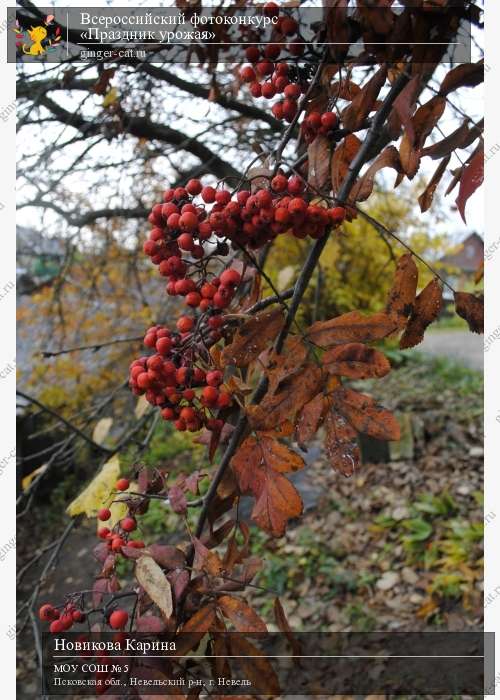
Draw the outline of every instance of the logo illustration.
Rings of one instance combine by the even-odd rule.
[[[43,25],[32,26],[26,32],[22,29],[17,18],[13,30],[16,34],[16,47],[24,54],[38,58],[42,58],[46,54],[54,51],[58,48],[61,37],[61,28],[55,24],[53,15],[48,15],[45,20]]]

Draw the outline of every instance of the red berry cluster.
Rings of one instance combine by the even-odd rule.
[[[130,367],[130,386],[135,395],[145,394],[148,402],[161,408],[161,415],[165,420],[173,421],[177,430],[197,431],[205,426],[210,430],[219,430],[223,422],[212,415],[212,411],[229,407],[233,401],[231,395],[220,387],[223,381],[223,373],[218,370],[206,371],[194,364],[195,351],[188,347],[179,352],[179,336],[160,326],[154,326],[148,330],[144,339],[145,346],[157,350],[155,354],[135,360]],[[192,324],[192,318],[182,317],[177,321],[177,326],[185,329]],[[222,319],[219,315],[208,320],[209,326],[216,319]]]
[[[306,143],[311,143],[319,134],[324,135],[328,135],[338,126],[338,119],[336,113],[328,111],[322,113],[313,111],[306,116],[301,125],[301,130]]]
[[[199,263],[205,256],[204,244],[217,230],[218,214],[231,200],[231,193],[227,190],[204,186],[198,179],[191,179],[185,187],[171,188],[166,190],[163,197],[164,203],[155,204],[148,218],[153,227],[143,247],[144,251],[159,268],[160,275],[168,277],[167,293],[172,296],[183,296],[187,306],[194,308],[199,307],[202,311],[222,309],[228,306],[241,280],[240,274],[234,269],[225,270],[220,277],[204,275],[198,275],[198,283],[190,276],[193,272],[198,270]],[[225,243],[219,242],[216,249],[216,254],[226,254],[230,251]],[[200,194],[202,202],[195,204],[193,199]],[[211,213],[206,210],[205,204],[212,204]]]
[[[292,81],[290,65],[286,62],[273,63],[268,57],[260,61],[260,50],[256,47],[247,47],[246,54],[248,60],[255,64],[255,68],[251,65],[244,66],[240,71],[240,79],[249,84],[250,93],[256,98],[263,97],[270,100],[281,93],[283,98],[275,103],[271,110],[276,119],[284,120],[290,123],[294,118],[298,109],[298,100],[306,88],[298,82]],[[271,44],[266,47],[265,54],[276,46],[279,55],[280,45]]]
[[[49,629],[51,633],[55,634],[67,631],[76,623],[81,623],[85,621],[86,617],[84,612],[76,607],[74,603],[69,602],[60,610],[48,603],[41,606],[39,610],[39,619],[44,622],[50,622]]]

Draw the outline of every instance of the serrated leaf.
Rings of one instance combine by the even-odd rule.
[[[420,343],[423,339],[426,328],[438,317],[442,307],[442,290],[441,286],[435,277],[426,286],[417,297],[415,303],[413,311],[409,319],[404,332],[400,340],[399,347],[403,349],[411,348]]]
[[[393,285],[389,293],[386,308],[386,313],[397,320],[398,324],[405,323],[406,318],[411,314],[414,305],[418,280],[418,271],[414,260],[412,254],[408,253],[401,256],[398,260]]]
[[[172,615],[173,611],[173,604],[172,593],[170,584],[160,566],[156,563],[152,557],[146,556],[142,556],[137,562],[135,569],[135,575],[138,582],[143,588],[151,599],[158,606],[163,616],[167,621]]]
[[[364,343],[382,339],[392,334],[397,329],[398,324],[394,317],[384,313],[377,313],[365,316],[358,311],[352,311],[326,321],[320,321],[311,325],[305,334],[310,341],[323,348],[327,348],[354,342],[360,342]]]
[[[342,387],[332,393],[332,405],[357,431],[368,435],[376,439],[385,440],[400,440],[400,428],[394,415],[389,411],[376,403],[372,397],[365,395],[348,388]]]
[[[389,373],[391,368],[389,361],[382,352],[361,343],[353,343],[345,345],[339,346],[324,353],[322,360],[323,366],[330,374],[344,376],[353,379],[364,379],[369,378],[382,377]]]
[[[463,292],[456,292],[454,296],[455,300],[455,305],[457,314],[466,320],[471,331],[475,333],[484,333],[484,299],[482,295],[475,295]]]
[[[265,350],[270,341],[274,340],[284,325],[284,317],[283,310],[279,307],[271,310],[262,311],[244,323],[237,331],[231,344],[225,347],[222,353],[221,360],[225,366],[231,364],[240,367],[245,367]]]
[[[334,470],[347,477],[351,476],[361,463],[361,459],[359,447],[357,441],[357,435],[356,431],[340,413],[331,409],[327,414],[325,420],[325,437],[324,444],[326,453]]]

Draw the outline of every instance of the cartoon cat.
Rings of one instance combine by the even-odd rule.
[[[35,56],[40,55],[46,52],[41,43],[47,36],[47,30],[41,26],[37,26],[28,31],[28,33],[30,38],[33,43],[27,51],[24,43],[22,47],[24,54]]]

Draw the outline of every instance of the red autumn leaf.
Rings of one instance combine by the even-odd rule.
[[[404,324],[406,319],[412,311],[414,306],[418,279],[418,271],[415,262],[411,253],[406,253],[398,259],[393,285],[389,293],[385,312],[390,316],[395,318],[399,325]]]
[[[279,307],[271,310],[266,310],[259,313],[244,323],[238,330],[235,335],[231,344],[225,347],[222,353],[221,359],[224,366],[231,364],[241,367],[247,366],[253,360],[258,357],[263,350],[268,346],[269,341],[274,340],[284,325],[284,317],[282,309]]]
[[[471,196],[480,186],[483,182],[484,178],[484,150],[481,144],[463,170],[460,180],[459,194],[456,200],[456,204],[464,222],[466,224],[465,213],[465,207],[468,200]]]
[[[339,346],[328,351],[323,355],[322,362],[323,367],[331,374],[343,376],[355,379],[361,379],[377,377],[382,377],[389,373],[391,366],[388,360],[382,352],[361,343],[350,343],[350,344]]]
[[[95,580],[92,591],[92,602],[94,607],[98,607],[102,599],[104,594],[111,592],[110,582],[110,578],[99,578]]]
[[[450,70],[444,78],[439,91],[439,95],[446,96],[451,92],[461,87],[473,87],[484,81],[484,63],[481,61],[477,63],[464,63]]]
[[[411,348],[423,341],[425,329],[438,317],[442,307],[442,289],[437,279],[433,279],[426,286],[417,297],[415,303],[413,311],[410,317],[405,330],[400,340],[399,347],[403,349]]]
[[[230,620],[238,632],[247,633],[256,633],[267,632],[267,628],[265,623],[249,605],[242,599],[227,595],[223,595],[217,599],[217,604],[224,616]]]
[[[184,566],[185,564],[185,554],[179,549],[171,545],[152,544],[147,547],[147,552],[162,568],[171,569]]]
[[[256,438],[249,437],[242,444],[232,459],[231,464],[241,492],[252,494],[256,500],[251,516],[260,527],[274,536],[280,536],[284,533],[287,521],[291,518],[299,516],[302,511],[302,501],[294,486],[279,472],[287,472],[304,466],[303,460],[296,454],[272,438],[261,438],[258,443]]]
[[[376,403],[372,397],[357,392],[351,389],[343,387],[332,392],[332,402],[334,407],[357,431],[368,435],[376,439],[385,440],[400,440],[400,426],[391,412]]]
[[[381,169],[389,167],[394,169],[398,174],[395,185],[396,188],[399,185],[404,174],[398,151],[394,146],[390,145],[384,149],[353,187],[349,196],[349,201],[354,203],[357,201],[364,201],[369,198],[373,190],[376,175]]]
[[[168,490],[168,499],[173,511],[179,514],[183,514],[187,512],[187,500],[185,495],[182,489],[179,486],[175,485]]]
[[[395,138],[399,133],[401,124],[409,139],[410,143],[414,143],[414,132],[412,120],[413,111],[421,86],[421,75],[417,74],[410,80],[394,102],[393,111],[388,121],[391,131]]]
[[[398,324],[395,318],[386,313],[377,313],[366,316],[357,311],[352,311],[329,320],[316,322],[310,326],[307,332],[307,338],[320,347],[327,348],[354,342],[370,342],[383,339],[397,330]]]
[[[345,108],[341,115],[342,125],[348,130],[353,132],[361,128],[369,114],[374,108],[378,96],[386,80],[387,74],[387,69],[384,64],[361,89],[359,93],[355,96],[350,105]]]
[[[421,195],[419,196],[418,201],[420,206],[421,212],[427,211],[430,207],[432,203],[435,191],[443,175],[450,160],[451,156],[449,154],[440,162],[434,174]]]
[[[304,405],[297,418],[295,429],[295,436],[299,445],[304,449],[305,444],[312,439],[320,426],[324,409],[324,398],[322,393],[316,395],[313,399]]]
[[[308,147],[308,162],[309,166],[308,173],[308,181],[311,187],[321,191],[327,183],[329,178],[331,151],[331,140],[319,134]]]
[[[165,631],[166,627],[162,619],[156,616],[152,615],[145,615],[136,617],[135,627],[136,631],[148,633],[159,634]]]
[[[267,394],[258,406],[249,406],[246,411],[252,427],[261,430],[271,430],[288,420],[293,420],[298,411],[314,396],[318,393],[322,385],[322,371],[316,365],[310,364],[305,366],[301,372],[290,377],[288,381],[282,383],[279,391],[273,395]]]
[[[466,320],[471,331],[475,333],[484,333],[484,299],[482,295],[476,296],[472,294],[463,292],[455,292],[455,306],[457,314]]]
[[[336,471],[348,477],[352,475],[359,466],[361,461],[360,452],[357,440],[357,433],[344,417],[334,410],[330,410],[325,419],[325,435],[324,446],[332,467]]]
[[[351,162],[361,146],[361,140],[353,134],[348,134],[339,144],[335,150],[331,162],[331,176],[333,192],[337,193],[347,174]]]
[[[399,149],[399,153],[401,165],[409,180],[411,180],[417,174],[420,164],[420,152],[412,146],[411,142],[407,133],[405,133],[402,138]]]

